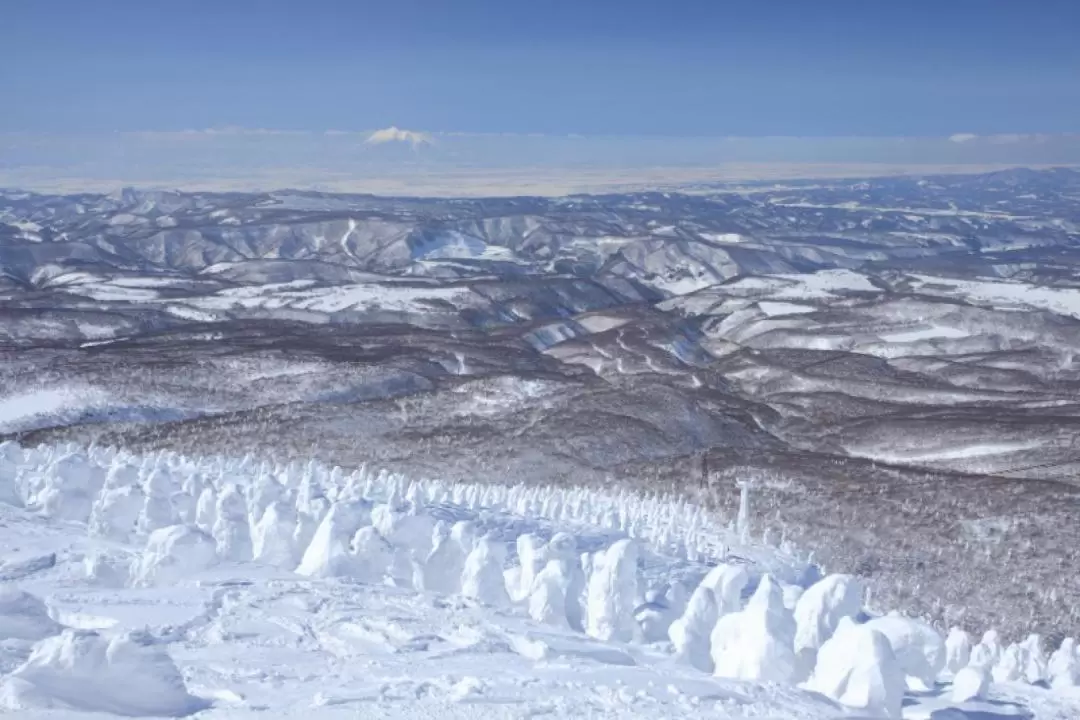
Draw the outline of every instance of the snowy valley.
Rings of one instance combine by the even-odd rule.
[[[107,194],[50,195],[0,189],[0,708],[25,718],[106,716],[471,718],[606,717],[1048,719],[1080,718],[1080,566],[1080,451],[1080,171],[1064,169],[961,175],[694,185],[679,192],[467,199],[390,198],[297,191],[216,193],[129,189]]]

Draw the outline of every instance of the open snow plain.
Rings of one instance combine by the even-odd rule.
[[[191,193],[127,190],[111,195],[55,196],[0,190],[0,440],[19,442],[21,455],[0,471],[4,580],[48,604],[13,595],[5,601],[48,633],[5,644],[6,703],[49,713],[54,658],[91,657],[90,667],[120,675],[149,648],[166,648],[178,670],[159,676],[183,711],[251,713],[273,686],[279,707],[360,714],[347,685],[387,713],[415,716],[403,697],[467,717],[484,696],[485,712],[656,716],[724,712],[798,718],[847,711],[796,690],[732,689],[684,660],[745,643],[700,594],[689,635],[633,637],[657,618],[616,622],[630,644],[593,632],[545,629],[542,644],[515,641],[554,619],[508,581],[502,611],[463,599],[459,587],[417,591],[433,541],[407,542],[409,563],[380,576],[368,556],[403,559],[368,506],[427,516],[442,505],[449,533],[455,519],[506,521],[504,570],[518,567],[516,535],[564,531],[585,551],[601,550],[625,534],[641,541],[637,559],[633,598],[615,606],[667,603],[667,584],[678,578],[690,593],[710,565],[728,558],[749,568],[738,610],[756,617],[769,667],[786,667],[789,623],[761,575],[772,572],[785,602],[818,573],[853,575],[871,614],[895,610],[979,637],[995,629],[960,685],[977,690],[989,676],[992,707],[965,713],[1074,717],[1067,690],[1040,687],[1068,673],[1070,649],[1028,671],[1080,630],[1079,525],[1080,409],[1080,173],[1064,169],[961,176],[695,187],[694,192],[474,200],[433,200],[310,193]],[[361,464],[454,487],[522,486],[655,494],[693,504],[712,525],[688,544],[682,524],[658,537],[651,519],[629,526],[620,506],[578,515],[541,507],[549,497],[436,498],[390,503],[385,478],[358,496],[373,531],[344,541],[347,571],[296,575],[311,538],[269,543],[275,562],[254,560],[266,507],[253,502],[254,482],[266,474],[288,499],[283,525],[329,509],[297,509],[303,466],[344,467],[319,479],[329,504]],[[825,655],[870,658],[853,684],[843,672],[812,679],[803,656],[782,679],[785,689],[806,681],[826,695],[896,704],[879,637],[860,630]],[[93,516],[106,484],[48,484],[68,444],[108,475],[114,446],[140,469],[108,501],[131,532],[105,541]],[[196,517],[198,484],[227,487],[233,530],[154,532]],[[223,668],[266,652],[284,668],[314,667],[306,680],[229,676]],[[950,717],[946,687],[906,693],[907,712]],[[595,671],[606,700],[536,668],[566,657],[574,675]],[[726,529],[738,514],[738,481],[751,481],[750,539]],[[469,593],[488,598],[501,551],[492,545]],[[176,575],[155,560],[186,547],[202,562]],[[392,676],[430,663],[430,685],[397,688]],[[153,715],[142,699],[117,697],[100,711]],[[149,633],[120,640],[53,630],[106,631],[148,625]],[[499,694],[487,669],[493,662],[522,686]],[[742,676],[756,661],[726,652],[721,672]],[[256,609],[270,619],[252,629],[223,627]],[[233,477],[227,460],[250,454],[255,467]],[[365,662],[381,684],[360,684]],[[496,639],[469,640],[487,623]]]

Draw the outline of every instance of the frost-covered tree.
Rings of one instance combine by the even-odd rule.
[[[1041,637],[1037,634],[1031,634],[1020,644],[1022,661],[1022,675],[1027,682],[1033,684],[1043,682],[1049,679],[1047,669],[1048,659],[1042,645]]]
[[[700,585],[691,594],[685,610],[667,631],[667,636],[671,639],[677,661],[697,668],[703,672],[713,674],[713,658],[710,645],[712,632],[719,615],[716,605],[716,596],[711,588]]]
[[[991,668],[997,665],[1002,655],[1002,649],[998,633],[993,628],[985,632],[980,641],[972,650],[969,664],[973,666]]]
[[[502,607],[508,605],[510,600],[505,584],[503,573],[506,556],[506,548],[504,544],[486,536],[476,542],[475,546],[468,556],[464,565],[461,586],[461,595],[495,607]]]
[[[294,537],[297,515],[294,506],[283,500],[275,500],[268,505],[252,531],[253,557],[255,561],[277,567],[291,570],[296,567],[300,559],[300,554],[295,546]]]
[[[424,589],[444,594],[453,594],[460,591],[465,561],[474,546],[476,533],[474,524],[469,521],[458,521],[451,528],[449,535],[438,538],[434,548],[424,562]]]
[[[201,491],[196,504],[195,523],[199,528],[208,533],[212,532],[216,519],[216,510],[217,498],[216,493],[213,487],[208,485]]]
[[[972,646],[969,634],[960,628],[952,627],[945,640],[946,661],[943,674],[947,677],[954,677],[958,672],[969,664],[971,658]]]
[[[352,561],[351,574],[360,581],[370,584],[382,584],[386,579],[394,554],[393,546],[371,526],[365,526],[357,530],[351,541],[351,549]]]
[[[720,616],[711,634],[711,651],[715,676],[762,682],[789,683],[796,677],[796,658],[793,647],[795,623],[790,611],[784,606],[782,588],[766,574],[743,611]]]
[[[934,628],[921,621],[896,614],[871,619],[866,626],[883,633],[888,639],[895,655],[910,682],[919,690],[931,690],[946,663],[946,650],[944,641]]]
[[[1003,650],[999,659],[992,669],[992,676],[995,683],[1015,682],[1021,680],[1023,676],[1024,654],[1022,648],[1014,643],[1009,645]]]
[[[541,538],[529,533],[519,535],[516,541],[516,547],[520,569],[517,579],[517,586],[511,590],[511,597],[515,602],[528,598],[532,590],[535,577],[544,569],[546,562],[545,545]]]
[[[1047,666],[1047,671],[1052,687],[1059,689],[1080,686],[1080,651],[1074,638],[1069,637],[1064,639],[1058,648],[1052,653]]]
[[[222,560],[233,561],[248,561],[252,559],[252,547],[246,503],[243,494],[235,484],[223,489],[217,500],[215,511],[215,521],[212,532],[214,538],[217,543],[218,554]]]
[[[637,627],[633,614],[637,595],[637,573],[638,551],[636,543],[629,539],[620,539],[596,558],[592,574],[588,579],[587,594],[587,631],[589,635],[605,641],[632,642],[635,638]]]
[[[144,483],[145,500],[137,524],[137,532],[141,535],[148,535],[157,529],[177,524],[178,518],[172,503],[172,495],[175,489],[173,479],[166,469],[157,467],[148,474]]]
[[[104,537],[120,542],[126,542],[134,532],[145,503],[145,498],[142,488],[136,484],[104,488],[94,502],[88,525],[88,533],[92,536]]]
[[[860,710],[865,715],[900,719],[905,689],[904,672],[892,649],[888,639],[881,633],[864,625],[857,625],[847,616],[842,616],[836,628],[818,649],[813,673],[805,685],[806,689],[823,694],[846,706]]]
[[[365,504],[357,502],[339,502],[333,504],[319,525],[296,570],[297,574],[314,577],[332,577],[351,575],[353,558],[350,548],[352,539],[356,532],[370,523],[370,510]]]
[[[862,604],[862,588],[860,583],[850,575],[835,574],[829,575],[810,586],[799,598],[795,605],[794,614],[796,629],[794,649],[799,659],[800,673],[804,675],[815,667],[817,651],[834,633],[843,618],[855,618],[860,613]]]
[[[967,702],[984,698],[988,692],[991,680],[991,674],[988,667],[980,665],[969,665],[958,670],[953,678],[950,696],[954,702]]]
[[[528,597],[528,610],[530,617],[539,622],[559,627],[570,627],[567,616],[568,594],[571,582],[571,572],[566,559],[553,557],[542,570],[534,577]]]
[[[741,565],[728,563],[718,565],[710,570],[701,581],[701,585],[712,590],[717,601],[718,611],[720,615],[739,611],[742,607],[742,593],[749,581],[749,575],[746,569]]]
[[[187,581],[194,574],[212,566],[218,561],[217,544],[214,539],[196,527],[188,525],[175,525],[155,530],[149,535],[146,547],[131,566],[131,583],[136,586],[147,586]]]

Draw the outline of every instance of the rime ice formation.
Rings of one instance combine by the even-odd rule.
[[[485,536],[477,541],[465,562],[461,586],[461,595],[495,607],[502,607],[508,605],[510,601],[503,575],[503,568],[506,558],[506,548],[504,544]]]
[[[539,622],[559,627],[570,627],[567,615],[567,599],[571,581],[571,572],[566,559],[554,558],[534,577],[528,597],[528,612],[533,619]]]
[[[304,554],[296,572],[301,575],[316,577],[333,577],[347,575],[351,572],[352,555],[350,551],[351,541],[357,530],[369,524],[372,515],[364,504],[357,502],[340,502],[333,505],[322,520]]]
[[[1048,659],[1042,645],[1041,637],[1037,634],[1030,634],[1020,645],[1022,657],[1022,665],[1021,670],[1025,681],[1031,684],[1039,683],[1048,680],[1047,665]]]
[[[637,592],[637,572],[638,550],[634,540],[623,539],[615,542],[604,552],[598,556],[587,586],[587,631],[590,636],[607,641],[632,642],[637,634],[637,626],[633,614]]]
[[[1059,646],[1051,655],[1047,665],[1047,672],[1052,687],[1058,689],[1080,686],[1080,651],[1074,638],[1069,637],[1064,639]]]
[[[953,679],[950,693],[951,699],[955,702],[968,702],[985,698],[991,682],[990,670],[984,666],[966,666],[957,671]]]
[[[924,622],[894,614],[876,618],[868,622],[867,626],[884,634],[888,639],[896,657],[906,675],[916,681],[917,689],[928,690],[932,688],[945,665],[946,659],[946,648],[943,640],[937,631]]]
[[[842,618],[855,618],[862,609],[862,588],[856,579],[850,575],[834,574],[825,577],[809,587],[797,600],[794,611],[796,630],[794,649],[799,659],[802,673],[806,673],[815,666],[816,651],[834,634]]]
[[[90,462],[84,454],[72,452],[64,455],[54,461],[44,479],[44,484],[36,494],[30,504],[48,517],[60,520],[85,523],[91,514],[95,497],[105,483],[105,472],[102,468]]]
[[[516,547],[520,568],[520,572],[517,579],[517,586],[511,590],[511,598],[516,601],[528,598],[532,590],[534,581],[546,564],[545,544],[538,536],[528,533],[517,536]]]
[[[247,508],[242,491],[235,485],[230,485],[218,495],[215,510],[215,519],[212,534],[217,543],[219,556],[222,560],[235,561],[247,561],[252,559],[252,550],[249,520],[247,514]]]
[[[994,683],[1002,683],[1019,681],[1023,676],[1024,657],[1022,648],[1016,644],[1010,644],[1003,651],[998,661],[991,670]]]
[[[94,502],[88,526],[89,534],[106,538],[119,542],[127,542],[135,531],[146,500],[143,490],[137,485],[124,485],[104,489]]]
[[[207,486],[199,494],[196,505],[195,524],[205,532],[212,533],[216,520],[216,513],[217,497],[213,487]]]
[[[466,558],[472,550],[475,542],[475,527],[471,521],[458,521],[452,527],[448,535],[440,538],[425,562],[424,583],[425,589],[444,594],[453,594],[460,591],[462,575]]]
[[[293,570],[297,565],[300,557],[295,545],[294,534],[297,520],[295,508],[285,500],[274,500],[268,505],[252,531],[253,559],[258,562],[285,569]]]
[[[171,498],[173,491],[173,479],[165,469],[158,467],[151,471],[146,480],[144,486],[145,499],[143,507],[138,518],[137,531],[140,535],[149,535],[157,529],[177,524],[178,518],[173,506]]]
[[[982,667],[993,668],[999,661],[1002,653],[1002,649],[998,633],[992,629],[986,631],[977,645],[972,648],[969,664]]]
[[[805,686],[809,689],[823,694],[846,706],[860,710],[862,715],[890,718],[900,718],[905,688],[904,672],[892,649],[888,639],[881,633],[866,626],[856,625],[848,619],[842,619],[830,637],[818,649],[814,671]]]
[[[796,671],[796,658],[793,648],[795,624],[790,612],[784,605],[782,588],[766,574],[743,611],[721,616],[711,634],[710,644],[715,676],[764,682],[788,683],[794,679]]]
[[[669,630],[669,637],[673,645],[676,659],[686,663],[704,672],[712,673],[714,669],[711,653],[711,635],[719,616],[715,595],[710,588],[699,585],[691,595],[683,615],[673,622]]]
[[[960,628],[952,627],[945,640],[946,659],[943,674],[949,677],[955,676],[960,670],[968,665],[971,659],[972,646],[969,634]]]
[[[7,708],[14,711],[34,709],[66,709],[131,716],[183,716],[204,708],[206,703],[188,693],[182,675],[162,646],[135,632],[111,637],[87,630],[66,630],[61,634],[44,640],[35,646],[29,658],[4,679],[0,697]]]
[[[176,525],[155,530],[148,539],[146,547],[131,569],[131,584],[138,586],[146,586],[179,582],[188,578],[193,574],[212,566],[218,561],[217,546],[213,538],[194,526]]]
[[[728,563],[718,565],[709,571],[701,581],[701,585],[710,589],[714,592],[720,615],[738,611],[742,605],[742,593],[749,581],[749,575],[743,566]]]
[[[373,526],[365,526],[356,531],[350,544],[350,552],[352,556],[351,569],[352,575],[360,581],[370,584],[380,584],[384,582],[387,576],[394,554],[393,548],[387,540],[382,537]]]
[[[23,460],[23,454],[21,448],[14,442],[0,442],[0,503],[21,507],[24,502],[17,479],[19,468]]]
[[[0,642],[10,639],[35,641],[59,633],[62,627],[50,617],[45,603],[39,597],[10,586],[0,587]]]

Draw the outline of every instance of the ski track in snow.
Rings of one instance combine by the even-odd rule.
[[[630,577],[610,564],[606,570],[636,585],[637,622],[643,623],[644,594],[678,579],[688,591],[720,571],[740,573],[746,588],[733,585],[736,605],[755,594],[735,624],[745,635],[760,616],[796,626],[777,598],[757,600],[769,587],[797,590],[814,582],[817,573],[791,549],[739,541],[747,536],[681,499],[619,491],[441,484],[368,471],[348,472],[315,464],[270,465],[252,457],[191,459],[164,452],[142,457],[107,448],[46,447],[31,450],[0,444],[0,590],[19,589],[46,600],[50,619],[25,610],[6,616],[0,595],[0,703],[20,718],[88,718],[86,711],[107,707],[119,714],[151,716],[165,711],[159,693],[140,697],[144,662],[132,667],[131,689],[110,687],[107,675],[80,678],[110,703],[88,696],[74,707],[22,696],[10,689],[23,677],[32,642],[4,636],[11,623],[45,625],[53,643],[64,625],[87,643],[134,637],[138,653],[168,653],[183,679],[173,712],[203,718],[289,717],[473,718],[588,717],[627,718],[819,718],[870,717],[794,685],[715,677],[673,657],[670,643],[605,639],[533,619],[529,595],[497,608],[461,595],[413,589],[408,578],[361,577],[351,571],[301,576],[292,564],[223,558],[222,538],[260,525],[249,511],[273,495],[326,518],[357,500],[378,528],[391,521],[389,553],[415,557],[426,537],[402,530],[414,517],[449,523],[466,520],[509,552],[503,582],[512,593],[522,571],[519,538],[529,532],[545,543],[563,531],[599,565],[615,541],[632,537]],[[988,699],[953,703],[948,682],[922,693],[907,692],[903,717],[941,720],[1070,719],[1080,718],[1080,691],[995,682]],[[181,554],[153,557],[145,536],[156,527],[199,520],[192,491],[216,492],[218,515],[225,512],[226,487],[235,483],[250,514],[230,529],[221,521],[212,528],[219,560],[198,568]],[[138,489],[147,497],[137,520],[114,509],[106,514],[101,487]],[[180,572],[134,586],[128,569],[179,561]],[[589,577],[589,626],[601,622],[592,599],[596,568]],[[100,530],[105,516],[123,519],[108,532]],[[64,675],[52,689],[62,694],[74,679]],[[119,674],[126,667],[116,658],[101,666]],[[769,619],[767,633],[785,633]],[[163,680],[146,676],[149,688]],[[191,529],[184,538],[206,537]]]

